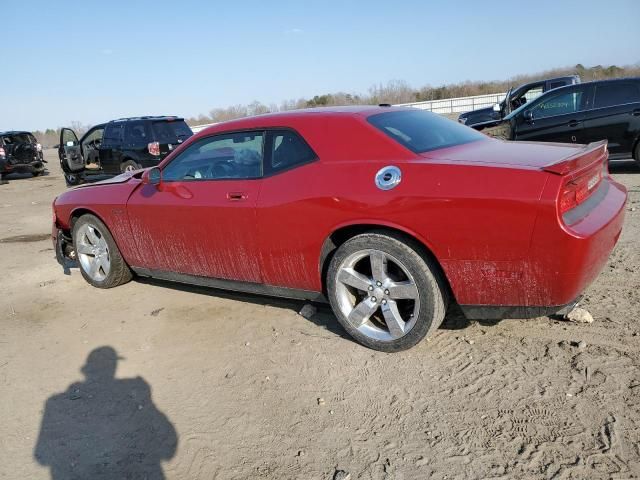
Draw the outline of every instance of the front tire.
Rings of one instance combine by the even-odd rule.
[[[122,162],[120,166],[120,169],[121,173],[129,172],[138,170],[142,168],[139,164],[132,160],[127,160],[123,162]]]
[[[439,327],[445,317],[447,302],[447,287],[438,267],[432,260],[421,254],[418,245],[400,235],[377,231],[355,236],[340,246],[331,260],[327,275],[327,291],[330,303],[338,320],[349,334],[360,343],[372,349],[387,352],[395,352],[407,349],[415,345]]]
[[[633,155],[633,157],[637,165],[640,167],[640,141],[638,141],[635,148]]]
[[[67,173],[65,172],[64,174],[66,186],[69,187],[75,186],[79,185],[82,181],[82,179],[81,175],[72,173]]]
[[[122,256],[110,232],[101,220],[90,214],[85,214],[76,221],[73,228],[73,239],[77,258],[82,275],[88,283],[97,288],[111,288],[125,283],[131,280],[132,273]]]

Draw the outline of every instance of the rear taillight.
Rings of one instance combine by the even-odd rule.
[[[597,188],[607,171],[606,166],[603,170],[598,164],[595,168],[592,168],[587,172],[574,179],[566,181],[562,188],[559,203],[560,213],[562,214],[576,207],[586,200]]]
[[[0,147],[0,156],[2,157],[6,156],[6,154],[4,148]]]
[[[159,142],[152,142],[148,144],[148,150],[151,155],[158,156],[160,155],[160,147]]]
[[[39,143],[37,143],[36,148],[37,152],[41,152],[42,150],[42,145]]]

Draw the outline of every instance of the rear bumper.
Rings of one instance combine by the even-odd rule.
[[[558,184],[547,183],[535,222],[526,258],[500,261],[489,259],[443,262],[443,266],[452,286],[456,299],[467,317],[481,319],[520,318],[531,318],[559,313],[573,306],[584,290],[594,281],[605,265],[620,236],[624,220],[626,197],[626,188],[610,178],[605,178],[605,190],[593,201],[580,210],[562,218],[557,211]]]
[[[553,228],[541,221],[536,227],[532,244],[530,262],[526,285],[526,305],[561,305],[569,303],[593,282],[605,265],[620,236],[623,226],[627,193],[625,187],[608,177],[602,183],[602,191],[598,201],[593,203],[573,217],[570,226],[565,222],[567,215],[562,219],[557,217]]]
[[[5,174],[12,173],[28,173],[41,172],[45,170],[44,161],[38,160],[32,162],[26,163],[19,163],[13,164],[7,161],[3,166],[0,160],[0,172]]]

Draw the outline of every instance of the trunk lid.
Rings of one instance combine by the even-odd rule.
[[[508,141],[493,139],[487,139],[452,147],[426,152],[420,155],[424,158],[438,161],[457,162],[464,164],[480,164],[509,167],[519,167],[531,169],[539,169],[562,175],[583,165],[596,161],[606,154],[606,141],[598,142],[587,145],[582,145],[555,143]]]

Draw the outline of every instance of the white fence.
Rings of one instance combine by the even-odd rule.
[[[443,114],[460,113],[475,110],[481,108],[490,107],[497,103],[501,102],[504,98],[507,92],[494,94],[454,98],[398,104],[397,106],[406,106],[430,111],[436,113]]]

